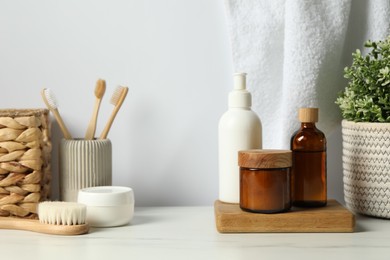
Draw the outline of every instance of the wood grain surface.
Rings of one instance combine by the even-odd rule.
[[[290,211],[285,213],[271,214],[262,214],[246,212],[240,209],[239,204],[224,203],[218,200],[214,203],[216,226],[219,233],[250,233],[273,232],[347,232],[353,232],[355,225],[355,216],[348,210],[335,200],[328,200],[327,207],[315,208],[294,208]]]

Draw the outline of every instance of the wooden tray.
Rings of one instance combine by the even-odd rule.
[[[335,200],[328,200],[327,207],[317,208],[292,208],[290,212],[275,214],[261,214],[245,212],[241,210],[238,204],[224,203],[218,200],[214,204],[217,231],[221,233],[249,233],[272,232],[353,232],[355,225],[355,216]]]

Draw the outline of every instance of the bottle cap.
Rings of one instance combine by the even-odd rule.
[[[305,123],[311,123],[318,122],[318,108],[300,108],[299,110],[298,117],[300,122]]]
[[[243,107],[250,108],[252,103],[251,100],[251,95],[246,89],[246,73],[235,73],[234,76],[234,88],[229,94],[229,107]]]
[[[253,150],[244,150],[238,152],[238,163],[240,167],[249,168],[256,168],[260,169],[273,168],[286,168],[292,166],[292,154],[291,150],[285,150],[263,149],[255,149]]]

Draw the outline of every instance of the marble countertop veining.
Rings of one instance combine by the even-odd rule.
[[[128,259],[261,259],[364,259],[390,259],[390,220],[386,220],[361,216],[356,216],[356,231],[352,233],[268,233],[246,234],[221,234],[216,231],[213,207],[141,207],[135,209],[135,215],[131,224],[123,227],[105,228],[92,228],[89,234],[78,236],[58,236],[35,233],[27,231],[7,230],[0,230],[0,258],[13,260],[24,259],[115,259],[123,258]]]

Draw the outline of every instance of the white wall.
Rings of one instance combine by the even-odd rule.
[[[113,144],[113,185],[131,186],[135,191],[137,205],[211,205],[218,195],[217,140],[217,126],[219,118],[227,107],[227,93],[232,86],[231,77],[233,72],[228,31],[225,18],[224,2],[220,0],[114,0],[80,0],[55,1],[47,0],[25,1],[20,0],[10,1],[0,0],[0,66],[1,108],[24,108],[44,106],[39,93],[42,87],[50,87],[57,96],[60,110],[73,136],[83,136],[91,114],[94,100],[93,93],[95,82],[99,77],[107,80],[107,93],[102,105],[97,133],[100,133],[112,107],[109,103],[110,94],[118,84],[130,86],[129,95],[117,117],[109,136]],[[329,149],[328,166],[329,196],[342,200],[341,140],[339,130],[329,137]],[[58,183],[57,150],[61,135],[56,124],[53,125],[53,196],[58,196]]]

